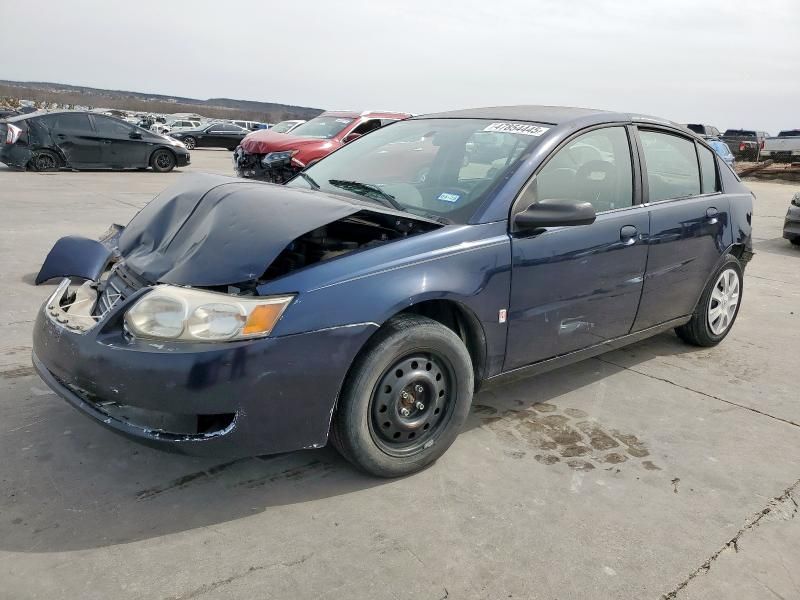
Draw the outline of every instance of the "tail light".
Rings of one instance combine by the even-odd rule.
[[[23,130],[17,127],[12,124],[8,124],[7,127],[8,128],[5,143],[9,145],[15,143],[19,138]]]
[[[746,148],[746,144],[744,142],[740,142],[739,146],[739,150],[740,152],[744,152]]]

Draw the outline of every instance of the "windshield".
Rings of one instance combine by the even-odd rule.
[[[299,126],[290,133],[295,136],[312,138],[329,139],[333,137],[340,132],[349,124],[354,120],[351,118],[328,116],[322,116],[313,119]]]
[[[476,119],[420,119],[402,121],[377,130],[347,145],[304,171],[305,177],[297,177],[286,185],[307,188],[317,186],[324,191],[369,200],[419,215],[444,219],[456,223],[467,223],[482,199],[495,183],[517,168],[523,156],[539,143],[548,128],[529,123],[515,123]]]

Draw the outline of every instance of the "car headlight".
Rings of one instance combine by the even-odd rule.
[[[261,161],[262,166],[267,167],[274,166],[283,162],[289,162],[294,155],[298,153],[298,150],[292,150],[288,151],[271,152],[264,155]]]
[[[251,297],[238,297],[225,294],[160,284],[140,299],[126,313],[124,318],[127,329],[137,337],[209,342],[241,340],[268,336],[294,296]]]

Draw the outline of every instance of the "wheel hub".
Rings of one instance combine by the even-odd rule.
[[[740,283],[738,273],[732,269],[726,269],[719,276],[710,296],[707,316],[709,328],[716,335],[721,335],[730,327],[735,317],[740,295]]]
[[[373,395],[371,407],[371,428],[373,436],[380,446],[393,453],[411,453],[423,446],[439,431],[449,400],[451,377],[442,360],[427,355],[417,354],[398,360],[380,379]]]

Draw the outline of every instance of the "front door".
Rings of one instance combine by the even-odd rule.
[[[688,138],[664,131],[641,130],[639,134],[643,158],[643,170],[646,176],[651,226],[648,263],[641,303],[634,329],[640,330],[692,313],[708,278],[717,262],[731,241],[723,239],[728,229],[730,202],[720,191],[716,160],[712,152]]]
[[[137,128],[125,122],[102,115],[92,115],[97,135],[102,145],[103,161],[108,167],[117,168],[127,168],[146,167],[149,156],[149,144],[140,137],[133,139],[131,133],[140,133]]]
[[[647,259],[646,239],[649,232],[649,214],[636,198],[629,137],[626,127],[615,126],[596,129],[573,138],[550,158],[521,196],[526,206],[544,198],[592,202],[597,214],[595,223],[585,226],[548,228],[535,234],[515,235],[512,240],[512,278],[505,371],[584,348],[630,333],[637,311]]]

